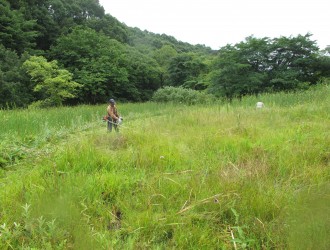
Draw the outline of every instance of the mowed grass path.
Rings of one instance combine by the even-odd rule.
[[[106,124],[101,121],[106,106],[86,106],[37,111],[1,111],[2,116],[0,186],[0,249],[7,249],[241,249],[328,249],[330,244],[327,236],[330,228],[329,214],[330,116],[330,87],[325,86],[303,93],[267,95],[261,97],[267,107],[257,111],[254,105],[259,99],[248,97],[230,104],[223,103],[201,106],[188,106],[176,104],[123,104],[118,106],[125,120],[119,133],[106,133]]]

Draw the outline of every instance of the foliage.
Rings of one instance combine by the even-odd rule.
[[[101,102],[105,102],[109,96],[115,96],[116,98],[137,101],[144,100],[148,100],[153,92],[159,87],[158,66],[155,61],[132,48],[121,44],[115,40],[111,40],[104,35],[99,34],[89,28],[78,27],[69,34],[58,39],[57,45],[53,47],[51,51],[54,58],[58,58],[60,62],[74,74],[74,79],[83,86],[79,94],[79,99],[83,102],[96,103]]]
[[[181,53],[175,57],[171,59],[168,69],[169,75],[169,81],[171,86],[183,86],[190,82],[198,82],[198,77],[207,71],[206,66],[202,59],[202,57],[195,53]],[[194,88],[194,86],[189,86],[190,84],[187,86]]]
[[[21,65],[30,56],[44,56],[49,61],[57,60],[60,67],[72,73],[73,81],[83,85],[76,93],[75,98],[64,100],[63,104],[75,105],[81,103],[95,104],[104,102],[111,96],[119,100],[132,101],[148,101],[156,90],[165,86],[179,86],[196,90],[207,90],[210,94],[231,99],[248,95],[258,95],[265,92],[294,91],[307,88],[311,85],[317,84],[322,77],[329,77],[329,50],[319,52],[315,42],[311,40],[311,34],[299,35],[295,37],[263,38],[259,39],[252,36],[234,46],[228,45],[216,52],[204,45],[194,45],[176,40],[174,37],[164,34],[157,34],[137,28],[129,27],[109,14],[105,14],[104,9],[97,0],[0,0],[0,49],[4,54],[4,61],[0,68],[1,81],[0,86],[0,107],[25,107],[34,102],[33,106],[37,106],[45,98],[44,93],[34,92],[35,83],[28,78]]]
[[[18,56],[15,52],[5,48],[0,44],[0,62],[1,60],[0,69],[0,108],[11,108],[16,107],[25,106],[30,103],[34,99],[34,95],[32,90],[33,86],[29,80],[29,78],[21,67],[23,63],[26,59],[26,55]]]
[[[152,57],[156,60],[160,67],[159,77],[161,86],[170,85],[170,78],[168,70],[170,65],[171,59],[177,56],[178,52],[175,50],[173,46],[169,45],[164,45],[159,49],[155,50],[152,54]]]
[[[57,61],[53,61],[49,62],[43,57],[32,56],[22,64],[27,71],[31,78],[36,84],[34,91],[43,93],[44,98],[41,104],[42,107],[61,106],[65,99],[75,97],[74,92],[80,85],[72,80],[72,74],[64,69],[60,69],[57,64]]]
[[[69,29],[78,25],[85,25],[90,20],[96,18],[98,19],[104,17],[104,11],[103,7],[99,5],[98,1],[92,0],[49,0],[45,1],[35,0],[25,0],[19,1],[19,5],[11,3],[12,7],[15,8],[24,9],[24,14],[26,19],[31,19],[36,21],[37,25],[36,29],[39,35],[36,40],[37,48],[45,51],[49,50],[50,47],[61,34],[66,33]]]
[[[220,49],[219,54],[213,65],[214,69],[211,73],[212,77],[212,83],[209,90],[230,99],[234,97],[241,97],[248,94],[256,94],[268,91],[287,91],[300,89],[312,84],[315,84],[321,75],[327,75],[326,70],[320,68],[320,63],[326,59],[318,53],[318,48],[314,41],[310,41],[311,33],[304,36],[300,35],[296,37],[283,37],[271,39],[267,38],[258,39],[253,37],[248,37],[245,42],[239,43],[233,46],[229,45]]]
[[[81,27],[76,27],[70,34],[60,37],[57,41],[56,46],[53,46],[51,50],[51,54],[53,58],[57,58],[60,63],[71,72],[73,73],[74,80],[81,84],[82,86],[78,95],[81,102],[92,103],[103,102],[107,100],[109,96],[112,96],[118,92],[118,87],[128,84],[128,75],[127,70],[124,66],[124,46],[115,40],[109,40],[106,36],[99,34],[92,29]],[[133,90],[127,89],[127,93]]]
[[[122,43],[128,43],[129,41],[129,37],[128,33],[127,28],[124,24],[120,23],[117,19],[108,14],[107,14],[102,18],[95,18],[89,19],[87,23],[86,22],[87,27],[88,27],[94,30],[107,36],[112,39],[114,39]]]
[[[153,59],[149,57],[144,55],[138,51],[133,48],[127,47],[123,55],[125,56],[125,63],[128,74],[129,85],[127,86],[121,86],[122,93],[116,95],[126,99],[136,101],[145,101],[150,100],[152,94],[161,86],[160,79],[160,69],[158,63]],[[128,92],[130,89],[128,86],[133,85],[136,90],[136,94],[134,96]]]
[[[9,49],[16,51],[19,55],[26,51],[33,49],[35,46],[35,39],[39,33],[35,30],[36,22],[33,20],[29,20],[24,18],[24,9],[14,10],[10,9],[10,5],[6,0],[1,0],[0,3],[0,44]]]
[[[77,243],[76,246],[83,247],[88,247],[92,248],[96,246],[90,238],[85,234],[86,230],[79,225],[75,224],[70,226],[70,220],[72,224],[72,208],[68,213],[65,218],[59,218],[50,220],[42,216],[35,219],[31,211],[31,205],[26,204],[22,206],[22,220],[19,222],[14,222],[13,225],[6,225],[6,223],[0,225],[0,232],[1,238],[0,243],[3,242],[2,248],[5,247],[10,247],[14,245],[18,245],[29,248],[32,246],[44,249],[66,249],[71,247],[71,244],[67,236],[67,231],[73,226],[77,229],[73,236],[80,239],[80,243]]]
[[[164,88],[157,90],[154,94],[152,98],[153,101],[163,103],[169,102],[176,103],[189,104],[187,105],[196,104],[201,104],[210,103],[215,100],[214,99],[212,95],[209,95],[204,92],[196,91],[197,90],[188,89],[181,87],[166,86]]]
[[[255,94],[262,91],[261,86],[265,78],[265,74],[253,69],[253,65],[252,65],[245,59],[239,54],[243,53],[230,45],[229,45],[219,50],[219,57],[216,61],[214,67],[219,69],[211,72],[211,84],[209,87],[209,91],[218,95],[231,99],[234,97],[239,97],[243,96],[247,94]]]
[[[129,44],[132,46],[137,48],[140,52],[149,54],[153,51],[161,48],[166,45],[172,46],[176,51],[184,53],[192,52],[194,53],[209,54],[212,52],[211,48],[207,47],[204,45],[197,45],[195,46],[185,42],[178,41],[172,36],[164,34],[156,34],[152,32],[144,30],[143,31],[136,27],[133,28],[127,27],[127,29],[129,36]]]

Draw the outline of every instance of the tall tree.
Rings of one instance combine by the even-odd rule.
[[[284,37],[276,38],[271,40],[267,38],[258,39],[253,37],[248,37],[245,41],[233,46],[229,46],[224,47],[219,50],[218,58],[215,60],[212,81],[210,86],[210,90],[230,98],[237,96],[239,97],[246,94],[256,94],[267,91],[283,91],[292,90],[316,83],[319,78],[322,74],[318,74],[315,66],[318,64],[320,56],[315,41],[310,40],[310,33],[304,36],[300,35],[296,37]]]
[[[121,95],[118,92],[120,86],[128,83],[128,73],[125,67],[125,59],[124,55],[125,51],[125,47],[115,40],[109,38],[91,29],[82,27],[75,27],[70,34],[61,36],[57,41],[56,45],[51,48],[51,55],[53,59],[57,59],[60,63],[74,75],[74,80],[83,85],[79,93],[79,101],[87,103],[93,103],[104,102],[109,96],[114,94]]]
[[[161,86],[169,85],[169,79],[170,77],[168,71],[170,64],[171,60],[178,55],[178,52],[170,45],[164,45],[159,49],[154,51],[152,55],[153,57],[158,63],[160,67],[160,71],[159,76]]]
[[[193,52],[189,53],[181,53],[179,54],[170,61],[170,64],[168,69],[169,73],[170,81],[170,85],[175,86],[181,86],[187,83],[188,82],[197,82],[198,76],[206,70],[206,66],[197,53],[191,53]]]
[[[224,96],[229,99],[236,97],[240,97],[244,95],[249,94],[257,93],[258,89],[261,85],[264,78],[264,74],[254,71],[252,66],[246,58],[241,55],[241,51],[237,50],[235,46],[228,45],[220,49],[218,58],[215,62],[214,66],[215,70],[213,70],[212,75],[212,82],[209,88],[210,92],[220,96]]]
[[[0,0],[0,43],[7,48],[16,51],[20,55],[25,51],[31,50],[35,48],[35,39],[39,33],[34,30],[36,26],[36,20],[26,20],[23,13],[25,9],[12,10],[8,1]]]
[[[5,48],[0,43],[0,104],[0,108],[9,107],[9,108],[25,106],[34,100],[34,95],[32,90],[33,86],[29,80],[28,76],[24,72],[21,67],[27,56],[24,55],[20,57],[14,52]]]
[[[148,56],[141,53],[135,49],[128,46],[125,52],[125,57],[126,63],[125,63],[128,73],[129,83],[134,85],[136,89],[135,96],[130,95],[130,99],[136,101],[146,101],[151,99],[152,95],[161,85],[161,80],[159,77],[161,70],[157,62],[153,59]]]
[[[146,100],[150,98],[152,92],[156,90],[160,86],[158,76],[159,70],[157,62],[147,56],[142,54],[133,48],[121,44],[117,41],[95,31],[91,29],[82,27],[76,27],[71,33],[58,39],[56,45],[52,47],[51,52],[53,59],[57,59],[62,65],[74,74],[74,80],[82,84],[78,99],[82,102],[95,103],[103,102],[107,100],[109,96],[114,96],[118,98],[135,101]]]
[[[112,39],[116,39],[118,41],[122,43],[126,43],[126,45],[129,41],[129,35],[126,26],[118,21],[117,19],[108,14],[101,18],[92,18],[88,19],[86,25],[90,28],[94,29],[96,31],[104,34],[110,38]]]
[[[60,69],[56,61],[47,62],[45,58],[41,56],[33,56],[26,60],[23,64],[23,68],[25,68],[30,76],[32,81],[36,83],[34,91],[44,93],[44,98],[41,103],[41,107],[62,106],[64,100],[68,98],[74,98],[75,96],[74,92],[80,85],[72,80],[72,74],[68,71],[64,69]]]
[[[104,15],[104,8],[100,5],[98,0],[19,0],[21,1],[13,0],[9,0],[12,10],[19,11],[23,14],[25,21],[35,20],[36,24],[34,28],[38,35],[35,40],[38,49],[43,50],[48,50],[53,42],[62,34],[67,32],[73,27],[77,25],[85,25],[90,19],[101,19]]]
[[[316,45],[315,41],[310,40],[311,34],[307,34],[305,35],[299,35],[295,37],[282,37],[273,39],[271,46],[271,51],[269,55],[270,81],[271,87],[276,90],[288,90],[297,88],[302,83],[316,84],[318,77],[315,73],[315,63],[318,59],[319,55],[319,49]]]

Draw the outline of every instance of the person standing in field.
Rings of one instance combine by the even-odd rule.
[[[119,120],[120,118],[117,109],[116,104],[114,99],[110,99],[109,102],[109,104],[107,108],[108,119],[107,120],[107,129],[110,133],[112,131],[112,127],[114,127],[115,131],[118,132],[119,131],[118,126]]]

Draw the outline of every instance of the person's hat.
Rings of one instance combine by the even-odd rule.
[[[111,99],[110,98],[109,103],[113,103],[114,105],[115,101],[114,99]]]

